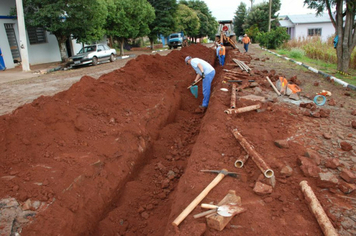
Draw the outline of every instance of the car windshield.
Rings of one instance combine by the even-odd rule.
[[[175,35],[170,35],[170,38],[178,38],[180,36],[177,34],[173,34]]]
[[[79,51],[79,53],[77,54],[91,52],[96,51],[96,46],[87,46],[83,48]]]

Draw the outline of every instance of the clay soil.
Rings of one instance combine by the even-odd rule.
[[[167,55],[141,55],[97,78],[85,75],[66,90],[34,99],[22,98],[24,105],[17,108],[12,106],[21,95],[17,94],[13,100],[7,97],[7,110],[0,118],[0,194],[2,211],[14,209],[12,216],[1,215],[0,228],[5,236],[9,225],[13,234],[18,231],[22,235],[264,235],[323,235],[321,228],[310,210],[299,185],[302,180],[307,180],[334,226],[340,235],[356,235],[355,218],[356,193],[353,176],[356,170],[356,133],[352,122],[356,122],[356,111],[355,92],[339,86],[302,67],[262,51],[256,44],[246,54],[228,47],[225,67],[219,65],[214,49],[204,45],[193,45],[179,50],[173,50]],[[172,226],[172,222],[207,185],[217,176],[213,173],[206,173],[199,170],[219,170],[224,169],[238,173],[237,179],[227,176],[203,199],[202,203],[218,203],[232,189],[241,197],[242,205],[247,211],[233,217],[221,232],[207,226],[205,217],[194,219],[192,215],[205,211],[198,205],[178,227]],[[200,83],[198,99],[194,97],[187,88],[195,77],[194,70],[183,62],[187,55],[204,59],[216,67],[209,107],[204,115],[193,112],[201,104],[202,96]],[[264,177],[261,171],[250,157],[241,169],[234,166],[235,160],[247,155],[231,131],[236,128],[255,149],[274,172],[275,184],[271,193],[273,181]],[[267,81],[267,75],[275,82],[280,75],[303,88],[300,101],[296,101],[284,96],[278,97]],[[226,82],[227,78],[243,80],[237,93],[236,108],[261,103],[261,110],[229,115],[223,112],[230,107],[232,83]],[[324,106],[318,107],[310,100],[321,90],[331,91],[332,95]],[[250,75],[234,65],[233,58],[244,61],[252,70]],[[243,99],[247,94],[264,98],[265,102]],[[256,183],[264,183],[266,192],[258,192],[255,187]],[[234,70],[239,76],[234,77],[222,69]],[[345,171],[349,171],[349,178],[345,178]],[[59,78],[63,78],[63,73],[57,73]],[[248,80],[256,80],[253,86]],[[329,178],[321,177],[325,172]],[[219,89],[227,88],[228,92]]]

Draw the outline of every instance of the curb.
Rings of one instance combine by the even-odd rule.
[[[261,48],[261,49],[273,54],[284,59],[295,63],[304,67],[313,72],[321,75],[325,78],[330,78],[331,81],[334,81],[344,87],[346,87],[356,91],[356,86],[348,83],[340,79],[318,70],[305,64],[301,62],[296,61],[287,57],[282,56],[276,53],[264,48]]]

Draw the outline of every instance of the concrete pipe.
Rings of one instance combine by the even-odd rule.
[[[325,212],[313,191],[306,180],[304,180],[300,182],[300,184],[301,188],[306,200],[309,205],[309,207],[317,220],[318,224],[319,224],[325,236],[337,236],[338,234],[334,227],[333,226],[330,220],[327,216]]]
[[[240,108],[232,109],[228,109],[224,111],[225,113],[230,114],[237,114],[246,112],[259,109],[260,107],[261,109],[261,105],[259,104],[255,104],[257,105],[253,105]]]
[[[234,165],[236,166],[234,167],[241,168],[243,167],[245,162],[246,162],[249,157],[249,155],[245,155],[244,157],[240,158],[239,158],[236,160]]]
[[[264,175],[266,178],[270,178],[274,177],[274,173],[272,169],[267,165],[260,154],[256,152],[253,146],[247,142],[247,140],[239,133],[237,129],[233,129],[232,132],[236,139],[238,140],[240,144],[252,159]]]
[[[231,101],[230,105],[231,109],[235,109],[236,105],[236,87],[237,87],[235,83],[233,83],[232,86]]]

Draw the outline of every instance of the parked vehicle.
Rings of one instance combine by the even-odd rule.
[[[174,48],[176,48],[180,46],[183,47],[183,46],[187,46],[187,39],[184,35],[182,31],[181,33],[173,33],[168,36],[168,45],[169,49]]]
[[[241,34],[238,38],[238,43],[239,43],[243,44],[242,43],[243,36]]]
[[[78,53],[77,55],[70,57],[70,62],[71,66],[76,66],[88,64],[91,64],[95,66],[100,62],[104,61],[109,60],[112,62],[116,60],[116,56],[117,56],[116,50],[111,48],[105,44],[93,44],[95,45],[86,46],[81,49]]]

